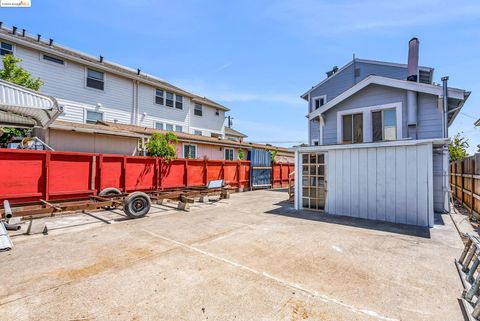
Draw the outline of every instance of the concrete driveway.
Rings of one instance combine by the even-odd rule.
[[[464,320],[457,300],[461,292],[461,285],[452,260],[461,252],[462,244],[448,216],[441,217],[435,228],[428,230],[401,227],[306,212],[295,212],[289,204],[282,203],[287,194],[276,190],[233,194],[230,199],[194,207],[189,213],[158,206],[144,219],[106,223],[83,214],[50,220],[50,228],[75,224],[80,226],[52,230],[48,236],[17,236],[13,238],[15,250],[0,254],[0,268],[2,275],[0,290],[0,320],[437,320]],[[96,216],[109,220],[114,213],[95,212]]]

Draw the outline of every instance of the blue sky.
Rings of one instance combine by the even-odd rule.
[[[480,142],[480,129],[475,129],[473,123],[480,115],[480,68],[480,2],[474,1],[321,1],[310,0],[288,1],[158,1],[148,0],[126,1],[68,1],[32,0],[32,8],[0,9],[0,20],[9,26],[14,25],[67,46],[96,55],[103,55],[106,59],[153,74],[185,89],[213,99],[231,108],[235,128],[249,135],[249,140],[257,142],[303,142],[307,137],[306,102],[298,97],[325,77],[325,72],[335,65],[341,66],[351,60],[353,52],[360,58],[406,63],[407,44],[412,35],[420,38],[420,64],[435,68],[435,81],[440,82],[441,76],[450,75],[450,86],[471,90],[472,94],[450,130],[451,135],[461,130],[469,139],[472,153]]]

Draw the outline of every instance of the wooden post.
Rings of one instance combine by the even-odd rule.
[[[283,175],[282,171],[283,173],[283,167],[281,162],[280,164],[280,187],[283,188]]]
[[[240,174],[240,162],[238,159],[237,164],[237,187],[239,191],[241,187]]]
[[[185,187],[188,187],[188,159],[183,160],[185,161],[185,165],[184,169],[185,167],[184,174],[184,183]]]
[[[49,169],[51,156],[51,152],[49,151],[47,151],[45,155],[44,174],[45,194],[44,196],[45,200],[49,200]]]
[[[163,172],[164,162],[163,158],[160,158],[159,163],[159,182],[158,184],[160,189],[163,188]]]
[[[204,169],[203,174],[204,172],[204,177],[203,182],[204,180],[204,185],[207,186],[208,182],[208,164],[206,159],[204,159]]]
[[[122,180],[123,192],[125,193],[127,192],[126,179],[126,169],[127,157],[125,156],[123,156],[122,165]]]
[[[100,192],[102,188],[102,174],[103,158],[103,154],[99,154],[98,161],[98,167],[97,165],[98,171],[98,175],[97,179],[98,183],[98,192]]]

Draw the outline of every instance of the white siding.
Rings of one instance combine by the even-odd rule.
[[[337,149],[328,150],[327,173],[328,188],[326,213],[333,214],[366,218],[373,220],[385,221],[422,226],[433,226],[433,215],[432,162],[433,152],[431,144],[420,144],[422,145]]]
[[[174,107],[167,107],[164,103],[164,105],[155,104],[155,87],[144,84],[139,84],[139,125],[141,126],[153,128],[156,121],[160,122],[183,126],[183,131],[187,132],[188,130],[190,100],[183,96],[183,109],[178,109]],[[165,91],[164,97],[165,99],[166,92]],[[143,114],[146,113],[146,116]]]
[[[63,59],[66,65],[58,64],[43,60],[42,56],[40,51],[19,45],[14,44],[14,52],[16,56],[22,59],[21,65],[27,69],[34,77],[39,77],[44,83],[40,91],[60,100],[65,109],[64,114],[58,119],[75,122],[84,122],[86,110],[94,110],[104,113],[104,121],[116,121],[120,123],[134,123],[135,87],[133,80],[104,72],[104,91],[86,87],[86,67],[79,63]],[[138,106],[137,125],[154,128],[156,121],[176,125],[182,126],[184,132],[192,133],[196,130],[201,130],[205,136],[213,133],[224,135],[224,126],[225,112],[220,109],[217,117],[215,108],[203,105],[203,117],[194,116],[194,105],[188,97],[183,97],[183,110],[155,104],[154,99],[155,87],[141,82],[138,86]]]
[[[116,119],[122,123],[130,123],[133,104],[133,84],[132,80],[105,73],[105,86],[104,91],[86,87],[86,67],[74,62],[67,61],[65,66],[59,65],[44,61],[41,57],[40,52],[16,45],[15,55],[24,60],[20,63],[35,77],[39,77],[44,83],[40,91],[54,97],[70,101],[75,104],[95,106],[100,103],[104,109],[112,111],[114,115],[105,115],[107,119]]]

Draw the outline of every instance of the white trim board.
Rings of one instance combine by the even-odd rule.
[[[341,111],[337,112],[337,143],[342,144],[343,139],[343,135],[342,116],[345,115],[363,113],[363,139],[365,143],[371,142],[373,141],[372,124],[372,112],[382,110],[395,108],[396,112],[396,132],[397,140],[403,139],[403,118],[402,120],[403,111],[402,102],[395,102],[395,103],[372,106],[358,108]]]
[[[433,85],[401,80],[385,77],[370,75],[352,87],[328,102],[325,105],[309,114],[309,119],[313,119],[361,90],[369,85],[374,84],[390,87],[408,90],[430,94],[439,96],[443,96],[443,88],[440,86]],[[448,88],[448,97],[454,99],[465,100],[465,91],[460,89],[452,88]]]
[[[320,152],[331,150],[342,149],[374,148],[382,147],[397,146],[408,146],[426,144],[432,144],[435,146],[439,146],[447,144],[451,141],[449,138],[441,138],[437,139],[424,139],[418,140],[408,139],[393,141],[375,142],[369,143],[349,144],[321,145],[317,146],[299,147],[290,148],[289,150],[301,153]]]

